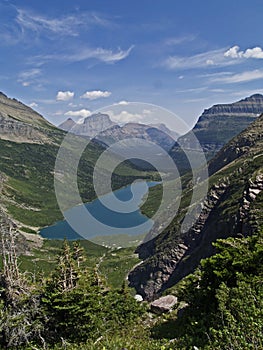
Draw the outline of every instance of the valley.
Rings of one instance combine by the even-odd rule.
[[[261,95],[254,95],[235,104],[212,107],[210,112],[205,111],[193,129],[208,158],[208,191],[205,198],[201,197],[189,207],[193,194],[202,187],[203,168],[195,169],[197,181],[194,186],[193,173],[187,171],[180,159],[174,158],[182,176],[173,176],[168,168],[162,175],[163,183],[155,169],[143,168],[144,163],[125,161],[120,162],[117,153],[109,161],[119,163],[111,177],[113,193],[97,198],[93,186],[93,170],[98,159],[112,142],[124,140],[129,136],[149,141],[150,137],[174,157],[174,151],[182,141],[184,147],[195,153],[195,146],[187,141],[188,134],[178,138],[178,143],[170,142],[170,136],[159,130],[151,134],[152,126],[129,124],[121,127],[112,125],[107,116],[97,114],[91,124],[84,122],[90,134],[72,135],[74,140],[89,137],[89,144],[80,158],[78,172],[78,184],[81,200],[97,220],[112,228],[105,233],[98,225],[98,232],[91,224],[86,227],[77,211],[80,206],[69,209],[74,212],[79,225],[84,229],[80,235],[64,220],[56,199],[54,184],[54,168],[58,151],[66,132],[52,125],[25,105],[2,94],[0,102],[1,124],[0,133],[1,215],[1,247],[3,257],[1,263],[1,288],[5,292],[2,307],[2,343],[8,340],[11,349],[22,343],[32,349],[31,344],[41,344],[42,337],[51,349],[61,349],[59,333],[69,341],[69,350],[79,345],[86,349],[94,349],[98,343],[101,349],[112,348],[117,344],[137,350],[139,342],[142,350],[170,349],[172,343],[181,350],[196,344],[201,348],[213,349],[215,345],[223,341],[215,323],[211,332],[205,318],[213,322],[228,306],[223,302],[206,311],[202,298],[208,298],[212,303],[220,297],[217,291],[227,289],[233,303],[243,290],[250,288],[256,303],[261,303],[261,290],[256,283],[262,276],[261,259],[263,182],[262,155],[263,115],[255,116],[261,107]],[[99,199],[112,204],[116,198],[126,203],[136,199],[136,210],[114,217],[111,207],[107,213],[100,203]],[[155,314],[151,306],[151,301],[167,295],[176,299],[175,305],[168,314]],[[201,319],[205,330],[212,333],[210,341],[190,327],[189,317],[196,320],[195,307],[202,309]],[[205,147],[210,141],[215,139],[210,127],[223,109],[223,124],[215,124],[222,140],[216,141],[213,147]],[[24,339],[26,332],[14,323],[23,308],[22,317],[24,324],[29,323],[34,332],[30,333],[31,345]],[[101,133],[109,139],[92,140],[91,128],[95,125],[94,134],[98,132],[99,117],[103,119],[109,128]],[[221,255],[233,267],[232,278],[226,276],[220,265]],[[164,190],[167,194],[166,205],[156,223],[151,220],[161,204]],[[190,209],[194,221],[185,231],[181,226]],[[248,308],[248,315],[255,322],[259,317],[257,306],[254,315]],[[214,284],[211,294],[207,295],[207,284],[211,280]],[[135,332],[139,332],[137,345],[131,344]],[[33,323],[31,302],[35,305],[36,318]],[[135,231],[143,222],[149,226],[142,231]],[[19,335],[15,338],[8,336],[7,329]],[[45,326],[40,338],[35,329]],[[148,182],[148,188],[142,187],[141,178]],[[256,342],[261,342],[261,336],[255,331]],[[240,130],[235,127],[240,112]],[[63,186],[63,176],[68,175],[60,173],[59,180]],[[228,135],[219,132],[224,131],[228,122]],[[46,314],[47,322],[41,318],[40,313]],[[106,324],[100,324],[100,317],[107,320]],[[129,335],[123,336],[124,324]],[[213,273],[224,277],[215,280]],[[72,333],[71,329],[77,327],[79,333]],[[230,326],[223,326],[224,332],[228,332]],[[247,319],[240,310],[240,317],[244,317],[246,325]],[[102,335],[106,328],[109,338]],[[180,313],[185,309],[185,313],[181,319]],[[70,152],[75,152],[75,143]],[[252,270],[256,260],[257,268]],[[75,321],[65,323],[64,319]],[[241,261],[248,259],[244,266]],[[236,341],[241,342],[237,333]],[[109,169],[105,168],[106,177]],[[195,334],[193,339],[188,334]]]

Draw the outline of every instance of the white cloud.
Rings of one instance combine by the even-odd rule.
[[[263,79],[263,70],[255,70],[251,71],[247,71],[229,76],[216,78],[210,80],[211,82],[228,83],[226,84],[234,83],[238,83],[251,81],[259,79]]]
[[[66,101],[71,100],[74,96],[75,95],[74,92],[68,91],[58,91],[56,98],[57,101]]]
[[[144,116],[140,114],[136,113],[132,113],[124,110],[119,113],[116,113],[116,114],[112,111],[110,111],[106,112],[114,122],[118,123],[123,124],[131,122],[139,122],[144,119],[143,118]]]
[[[91,111],[90,111],[86,109],[80,109],[82,110],[73,111],[69,111],[63,114],[66,116],[79,117],[81,117],[85,118],[91,115]]]
[[[239,46],[237,45],[236,45],[232,47],[224,53],[224,56],[228,58],[228,57],[233,58],[246,58],[263,59],[263,51],[261,47],[256,47],[249,49],[244,50],[246,51],[241,51]]]
[[[263,59],[263,52],[262,48],[258,47],[254,47],[256,48],[248,49],[244,52],[244,57],[247,58]]]
[[[127,105],[130,103],[127,101],[124,100],[120,101],[116,103],[112,104],[116,106],[119,105]]]
[[[33,102],[29,104],[29,107],[34,108],[34,107],[38,107],[38,104],[34,102]]]
[[[226,49],[219,49],[217,50],[213,50],[199,54],[191,56],[184,56],[186,57],[178,56],[171,56],[164,61],[162,65],[171,70],[182,69],[205,68],[210,66],[221,67],[230,65],[238,63],[234,60],[229,60],[224,54]]]
[[[106,98],[110,96],[111,94],[112,93],[108,91],[94,90],[92,91],[88,91],[84,93],[81,97],[81,98],[86,99],[93,100],[101,98]]]
[[[238,47],[237,45],[232,47],[224,53],[224,56],[227,57],[233,58],[237,58],[241,57],[240,55],[239,48],[240,50],[239,45]]]

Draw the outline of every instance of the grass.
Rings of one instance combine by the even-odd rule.
[[[57,263],[56,259],[61,250],[63,244],[63,240],[44,240],[41,248],[35,249],[32,250],[31,255],[23,255],[19,256],[19,262],[21,270],[31,273],[35,273],[41,275],[48,276],[51,271],[55,269]],[[79,242],[85,251],[86,261],[87,266],[95,266],[101,256],[106,253],[108,249],[99,245],[93,243],[89,241],[83,240]],[[69,245],[73,245],[73,241],[69,241]]]
[[[110,286],[114,288],[121,288],[122,284],[131,268],[140,261],[138,257],[134,252],[134,247],[115,249],[110,249],[86,240],[80,240],[80,245],[84,248],[86,260],[84,264],[88,267],[95,267],[95,265],[99,264],[99,272],[103,275]],[[31,255],[23,255],[19,256],[19,264],[21,271],[27,272],[29,274],[34,274],[39,276],[38,278],[42,278],[41,276],[48,276],[56,267],[57,261],[57,257],[61,250],[63,244],[63,240],[44,240],[41,248],[32,250]],[[74,241],[69,241],[69,245],[73,245]]]
[[[108,283],[111,287],[118,288],[121,286],[126,277],[128,273],[133,267],[136,264],[140,262],[140,260],[136,254],[134,254],[134,247],[129,247],[131,248],[126,248],[110,250],[106,253],[105,257],[100,265],[100,272],[105,276]]]
[[[119,248],[136,247],[142,241],[145,235],[144,234],[140,235],[139,235],[117,234],[116,235],[102,236],[98,236],[91,239],[94,243],[111,248],[116,248],[121,247]]]

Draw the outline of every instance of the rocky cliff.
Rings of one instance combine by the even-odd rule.
[[[214,253],[213,242],[217,239],[231,236],[248,235],[263,227],[263,215],[262,211],[263,199],[263,115],[255,120],[248,128],[228,143],[209,164],[209,170],[211,175],[209,179],[209,189],[205,200],[200,203],[195,203],[196,207],[201,205],[201,213],[192,227],[185,232],[181,233],[181,224],[188,209],[189,197],[192,193],[191,181],[185,179],[184,189],[182,194],[180,207],[176,216],[171,224],[158,236],[151,241],[139,246],[137,251],[144,261],[130,273],[129,278],[131,286],[135,287],[138,293],[143,295],[147,299],[153,299],[164,290],[176,283],[182,278],[193,271],[198,265],[201,259]],[[174,203],[169,206],[173,207]]]
[[[198,140],[208,160],[212,158],[226,143],[242,131],[260,115],[263,111],[263,96],[260,94],[256,94],[234,103],[228,104],[221,104],[215,105],[208,109],[204,110],[193,129],[193,133]],[[175,144],[171,151],[171,155],[183,170],[184,172],[190,169],[186,159],[182,156],[182,151],[179,144],[185,148],[194,151],[196,148],[196,144],[195,140],[189,132],[178,139],[179,143]]]

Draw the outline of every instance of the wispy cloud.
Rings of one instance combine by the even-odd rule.
[[[213,78],[209,81],[213,82],[230,84],[233,83],[238,83],[247,82],[260,79],[263,79],[263,70],[256,69],[258,70],[247,71],[229,76],[223,77]]]
[[[42,74],[41,69],[37,68],[32,68],[34,69],[27,70],[19,73],[17,81],[20,83],[25,87],[30,85],[35,82],[38,77]]]
[[[73,14],[66,16],[62,16],[58,18],[53,18],[45,17],[38,13],[30,12],[20,8],[17,8],[17,12],[16,21],[22,30],[23,31],[30,30],[38,33],[45,32],[49,32],[53,34],[61,35],[66,36],[78,36],[81,29],[82,29],[91,25],[108,26],[110,22],[105,18],[98,14],[89,12]]]
[[[192,88],[181,90],[176,90],[177,93],[200,93],[207,90],[207,87],[200,87],[196,88]]]
[[[91,49],[93,48],[87,48],[79,51],[74,54],[70,55],[65,55],[63,58],[66,60],[74,62],[77,61],[83,61],[89,59],[94,58],[107,63],[113,63],[124,59],[128,57],[134,47],[133,45],[126,50],[118,49],[115,51],[107,49],[99,48]]]
[[[84,93],[81,97],[81,98],[86,99],[93,100],[101,98],[106,98],[110,96],[111,94],[112,93],[108,91],[94,90],[92,91],[88,91]]]
[[[225,56],[226,48],[223,49],[213,50],[198,54],[191,56],[171,56],[164,61],[162,65],[167,68],[172,70],[181,69],[207,68],[210,67],[220,67],[232,65],[237,63],[236,61]]]
[[[76,52],[72,53],[64,53],[58,54],[42,55],[36,56],[30,59],[30,63],[42,65],[50,61],[78,62],[85,61],[91,59],[95,59],[102,62],[110,64],[123,60],[129,56],[134,46],[132,45],[127,50],[123,50],[119,48],[115,51],[110,49],[98,48],[85,48],[76,50]]]
[[[184,43],[193,41],[195,40],[197,36],[192,34],[193,35],[188,35],[175,37],[171,37],[165,40],[164,44],[167,46],[174,46],[179,45]]]
[[[228,57],[236,59],[245,58],[249,59],[250,58],[259,59],[263,59],[263,51],[261,47],[257,47],[246,49],[245,51],[241,51],[239,46],[237,45],[236,45],[232,47],[224,53],[224,56],[228,58]]]

